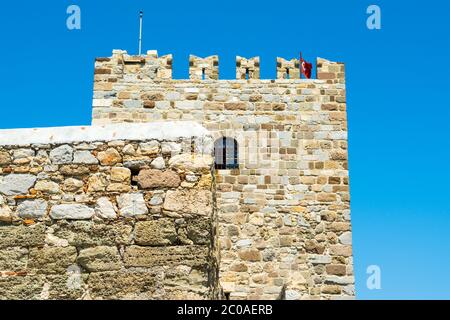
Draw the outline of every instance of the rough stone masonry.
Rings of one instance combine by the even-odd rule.
[[[172,55],[158,57],[157,51],[150,51],[144,56],[130,56],[124,51],[114,49],[112,57],[96,59],[95,66],[92,127],[1,131],[0,139],[0,298],[8,299],[347,299],[355,296],[353,270],[348,167],[345,65],[318,58],[317,63],[317,79],[300,79],[299,60],[276,58],[277,80],[260,80],[260,57],[236,59],[236,80],[219,80],[219,56],[203,57],[189,56],[189,80],[172,80]],[[236,140],[235,166],[223,169],[215,169],[223,138]]]
[[[348,168],[345,65],[317,58],[317,79],[300,79],[300,60],[276,58],[277,80],[260,80],[260,57],[247,58],[236,57],[236,80],[219,80],[219,56],[200,58],[192,55],[189,60],[189,80],[172,80],[172,55],[167,55],[159,58],[155,50],[143,57],[130,56],[125,51],[115,50],[110,58],[96,59],[95,69],[92,125],[110,123],[168,121],[194,121],[200,123],[210,131],[217,142],[224,137],[235,139],[238,145],[238,167],[230,170],[217,170],[215,174],[219,223],[220,265],[220,284],[226,298],[234,299],[336,299],[354,297],[354,292]]]
[[[215,212],[212,184],[212,140],[207,131],[196,123],[166,123],[113,125],[102,127],[68,127],[64,128],[5,130],[0,131],[0,299],[213,299],[219,297],[217,271]]]

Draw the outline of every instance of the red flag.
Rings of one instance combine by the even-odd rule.
[[[308,79],[310,79],[311,78],[312,68],[313,67],[311,63],[309,63],[302,58],[302,53],[300,56],[301,69],[301,73]]]

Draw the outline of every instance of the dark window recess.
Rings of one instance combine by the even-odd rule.
[[[236,140],[232,138],[223,137],[216,140],[215,145],[215,169],[235,169],[239,168],[238,155],[238,144]]]
[[[204,67],[202,70],[202,80],[205,80],[206,78],[206,72]]]

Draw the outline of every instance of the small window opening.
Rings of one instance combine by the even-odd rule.
[[[290,79],[289,68],[287,68],[286,71],[286,79]]]
[[[249,70],[250,69],[246,68],[246,75],[245,73],[246,78],[244,79],[249,80]]]
[[[131,172],[131,185],[134,186],[138,186],[138,180],[137,178],[140,172],[140,168],[136,167],[132,167],[130,168],[129,168]]]
[[[238,144],[236,140],[232,138],[223,137],[216,140],[214,149],[215,155],[215,169],[235,169],[239,168],[238,155]]]
[[[206,76],[205,68],[203,68],[202,71],[202,80],[205,80]]]

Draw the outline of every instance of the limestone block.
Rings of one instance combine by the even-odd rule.
[[[186,190],[171,190],[167,191],[163,208],[166,210],[181,214],[205,215],[209,216],[212,212],[212,193],[208,190],[203,190],[190,189]]]
[[[117,216],[115,207],[109,199],[110,198],[102,197],[97,200],[95,208],[95,211],[98,216],[104,219],[115,219]]]
[[[75,247],[48,247],[35,249],[30,250],[29,265],[27,266],[31,269],[36,269],[38,273],[58,273],[62,274],[67,272],[67,268],[72,265],[76,262],[77,252]]]
[[[175,224],[173,220],[169,219],[160,219],[158,220],[137,222],[135,228],[135,238],[136,244],[147,246],[161,246],[172,245],[176,243],[177,237],[177,232],[175,228]]]
[[[65,219],[70,220],[76,220],[91,219],[94,214],[94,210],[86,205],[76,204],[62,204],[60,205],[56,205],[51,208],[50,213],[50,218],[57,220]]]
[[[176,155],[169,160],[169,166],[172,168],[184,171],[189,171],[197,173],[198,172],[209,172],[213,163],[213,159],[212,156],[208,155],[189,154],[185,153],[185,154]]]
[[[127,245],[131,243],[131,237],[132,227],[125,223],[116,223],[112,224],[98,223],[91,221],[61,221],[59,224],[55,225],[54,235],[59,238],[67,240],[70,245],[78,247],[107,246]]]
[[[178,174],[171,170],[164,171],[153,169],[145,169],[140,171],[137,179],[139,187],[143,189],[168,188],[176,188],[181,184],[181,180]]]
[[[28,174],[10,174],[0,178],[0,193],[8,196],[28,194],[28,190],[35,184],[36,180],[36,176]]]
[[[50,152],[50,159],[53,165],[54,164],[67,164],[72,162],[73,158],[73,149],[71,146],[67,145],[63,145],[54,149]]]
[[[179,265],[206,268],[208,261],[208,248],[205,246],[197,246],[193,245],[191,246],[179,246],[157,247],[150,247],[130,246],[126,248],[124,258],[125,266],[130,267],[141,267],[164,266],[169,266],[173,268]]]
[[[111,169],[111,181],[118,182],[130,182],[131,178],[131,173],[130,169],[121,167],[115,167]]]
[[[47,208],[48,206],[46,201],[41,199],[36,199],[38,200],[27,200],[19,204],[17,208],[17,213],[19,217],[26,219],[38,219],[44,217],[47,213]]]
[[[98,246],[99,247],[89,248],[80,251],[77,261],[83,268],[90,272],[108,271],[119,270],[121,267],[121,262],[118,250],[116,247]]]
[[[97,157],[101,164],[107,166],[112,166],[122,161],[122,157],[118,151],[113,148],[109,148],[105,151],[101,152],[98,153]]]
[[[159,157],[155,159],[151,162],[151,167],[154,169],[162,170],[166,168],[165,161],[163,157]]]
[[[117,202],[119,209],[120,215],[127,217],[132,217],[147,214],[148,210],[142,193],[130,193],[128,194],[124,194],[117,197]]]
[[[97,158],[94,157],[90,151],[76,151],[74,154],[74,156],[73,163],[80,164],[98,164],[98,162]]]
[[[61,191],[60,190],[59,184],[56,183],[52,181],[39,181],[35,184],[34,188],[36,191],[40,191],[44,193],[53,194],[57,194]]]
[[[45,239],[45,225],[41,223],[28,226],[0,226],[0,248],[4,248],[17,246],[26,247],[43,246]]]

